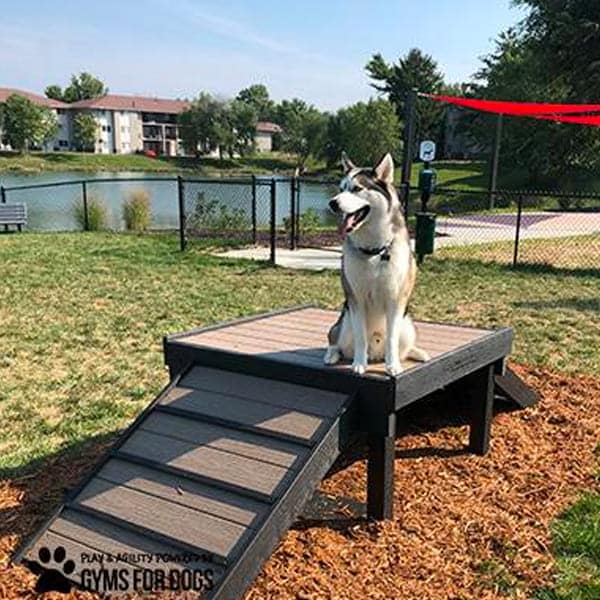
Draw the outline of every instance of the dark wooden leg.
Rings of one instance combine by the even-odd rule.
[[[465,389],[470,405],[471,417],[469,447],[470,451],[479,455],[485,455],[489,449],[494,396],[494,365],[489,365],[468,376],[465,381]]]
[[[388,416],[387,434],[370,434],[368,440],[367,487],[367,517],[377,520],[391,519],[393,514],[394,468],[396,423],[395,414]]]

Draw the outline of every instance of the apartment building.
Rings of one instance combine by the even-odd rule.
[[[46,107],[56,115],[58,124],[58,131],[55,137],[44,144],[42,150],[47,151],[69,150],[71,147],[71,138],[72,138],[70,109],[71,105],[33,93],[12,88],[4,88],[0,87],[0,104],[6,101],[11,95],[16,94],[25,97],[35,104]],[[0,150],[11,150],[5,139],[4,139],[0,128]]]
[[[94,152],[102,154],[125,154],[146,151],[150,151],[158,155],[175,156],[185,154],[176,117],[190,106],[190,101],[153,98],[149,97],[108,94],[102,97],[71,103],[64,103],[25,91],[9,88],[0,88],[0,103],[4,102],[10,95],[17,94],[26,97],[37,104],[47,107],[56,114],[60,129],[55,138],[46,143],[41,150],[50,151],[75,150],[72,132],[73,117],[81,112],[87,112],[92,114],[97,124]],[[272,136],[281,130],[278,125],[268,122],[258,122],[255,140],[256,147],[259,152],[272,150]],[[9,150],[8,144],[3,144],[0,130],[0,150]]]
[[[188,101],[108,94],[99,98],[71,103],[70,108],[73,113],[90,111],[99,125],[94,152],[107,154],[116,153],[124,154],[142,151],[153,151],[158,155],[175,156],[183,153],[177,119],[177,115],[187,109],[191,105]]]

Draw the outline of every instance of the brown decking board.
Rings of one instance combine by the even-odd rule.
[[[271,404],[228,395],[182,387],[178,387],[169,394],[161,401],[161,405],[194,415],[227,420],[258,432],[286,436],[295,441],[307,444],[313,443],[320,427],[326,422],[325,418],[298,410],[278,406]]]
[[[268,505],[259,501],[204,484],[136,464],[129,463],[115,458],[110,460],[98,473],[99,478],[173,502],[250,528],[255,528],[260,519],[268,512]]]
[[[188,336],[178,336],[177,341],[191,346],[212,347],[227,351],[260,356],[277,360],[314,367],[321,366],[327,343],[327,331],[336,321],[340,313],[335,311],[307,308],[290,312],[210,329],[204,332],[195,332]],[[425,322],[416,322],[418,345],[434,358],[453,351],[489,334],[489,330],[467,327]],[[384,363],[370,363],[366,376],[385,374]],[[345,361],[331,368],[343,371],[349,371],[349,361]],[[409,369],[420,364],[411,360],[405,360],[402,367]]]
[[[237,373],[234,381],[227,372],[204,366],[194,366],[181,380],[180,386],[205,391],[211,391],[274,405],[284,408],[290,408],[320,416],[333,417],[345,403],[346,395],[288,383],[283,381],[269,380],[259,377],[241,374]]]
[[[132,456],[177,470],[181,475],[208,481],[219,481],[229,487],[235,487],[245,491],[254,496],[268,501],[272,499],[288,474],[289,470],[278,466],[189,442],[184,442],[173,438],[169,438],[140,429],[125,442],[119,451],[118,456]]]

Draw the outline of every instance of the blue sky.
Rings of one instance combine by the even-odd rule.
[[[200,0],[104,0],[100,2],[85,0],[29,0],[4,3],[0,25],[0,86],[17,87],[41,92],[48,83],[66,84],[71,73],[87,70],[103,78],[112,92],[170,97],[191,97],[204,90],[225,97],[234,95],[239,89],[255,82],[265,83],[275,99],[300,97],[324,109],[333,109],[375,95],[363,67],[373,53],[380,51],[387,60],[395,60],[414,45],[433,55],[450,81],[466,80],[479,66],[478,57],[493,49],[493,40],[500,31],[519,20],[525,13],[510,6],[510,0],[448,0],[410,1],[272,0],[207,2]]]

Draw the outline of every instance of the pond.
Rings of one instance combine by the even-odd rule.
[[[86,181],[87,198],[99,200],[105,208],[109,228],[117,230],[125,229],[122,214],[122,204],[134,190],[141,188],[149,194],[151,209],[151,229],[177,229],[179,220],[177,180],[174,174],[163,174],[134,172],[100,173],[62,172],[45,172],[36,175],[0,174],[0,184],[6,188],[6,202],[24,202],[28,209],[28,222],[27,229],[39,231],[70,231],[80,229],[75,216],[77,205],[81,206],[83,194],[82,180]],[[184,188],[186,212],[190,214],[197,210],[200,203],[206,203],[227,215],[234,214],[251,221],[252,205],[252,187],[249,176],[242,183],[220,179],[186,182]],[[330,221],[328,202],[335,189],[332,185],[303,182],[300,187],[300,200],[301,212],[312,209],[323,223]],[[270,219],[270,177],[257,177],[256,206],[257,226],[266,228]],[[281,225],[290,212],[290,182],[288,178],[276,178],[276,222]],[[28,189],[10,189],[14,187],[52,184],[62,184]],[[126,181],[132,177],[137,181]]]

